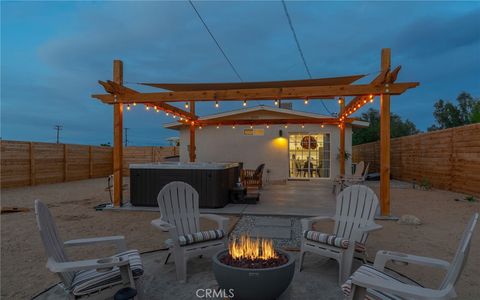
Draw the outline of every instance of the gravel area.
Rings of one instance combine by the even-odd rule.
[[[271,238],[273,242],[275,247],[287,249],[298,249],[300,246],[301,226],[300,222],[301,218],[291,217],[282,217],[260,216],[247,216],[240,217],[240,219],[232,232],[230,233],[230,239],[238,237],[243,234],[247,234],[252,237],[256,237],[255,230],[261,227],[271,227],[274,232],[277,229],[286,229],[290,231],[291,237],[289,238],[277,238],[273,237]],[[263,224],[267,223],[273,223],[280,220],[288,222],[290,225],[289,227],[283,226],[269,226],[259,225],[259,223]]]

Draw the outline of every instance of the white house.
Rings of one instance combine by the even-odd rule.
[[[260,125],[235,125],[207,126],[196,129],[196,162],[242,162],[245,169],[254,169],[260,164],[265,163],[264,180],[268,182],[284,182],[290,179],[332,179],[339,175],[339,159],[338,161],[340,131],[337,125],[303,124],[264,124]],[[207,121],[211,123],[226,121],[244,120],[305,119],[319,119],[332,117],[323,115],[261,105],[259,106],[201,117],[198,121]],[[176,122],[164,125],[167,128],[180,131],[180,162],[189,162],[189,125]],[[345,151],[352,154],[352,126],[368,126],[368,122],[360,121],[356,121],[347,126],[345,132]],[[351,160],[346,160],[346,171],[351,167]]]

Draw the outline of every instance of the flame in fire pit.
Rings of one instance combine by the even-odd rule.
[[[272,240],[262,239],[252,239],[247,235],[243,235],[238,239],[233,240],[229,245],[229,252],[230,256],[234,259],[250,259],[252,260],[259,259],[263,260],[274,259],[278,257],[274,249]]]

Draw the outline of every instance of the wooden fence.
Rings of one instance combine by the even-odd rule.
[[[450,190],[480,196],[480,123],[465,126],[397,138],[391,139],[391,173],[393,178],[401,180],[420,182],[427,179],[435,188]],[[357,162],[362,160],[370,163],[370,172],[379,172],[379,159],[380,149],[379,142],[373,142],[364,144],[353,146],[352,161]]]
[[[68,144],[59,144],[32,142],[8,141],[2,140],[1,145],[1,188],[16,187],[40,184],[54,183],[92,178],[105,177],[113,173],[113,148],[108,147]],[[133,163],[162,162],[166,156],[178,155],[177,147],[149,147],[145,146],[139,147],[124,147],[124,177],[129,175],[128,164]]]

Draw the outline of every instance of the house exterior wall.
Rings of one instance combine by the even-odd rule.
[[[234,129],[230,126],[222,126],[217,129],[216,126],[208,126],[200,130],[196,129],[196,162],[243,162],[244,168],[255,169],[260,163],[265,163],[264,180],[269,181],[285,181],[289,175],[289,167],[288,138],[290,133],[330,133],[330,180],[339,175],[339,160],[337,159],[339,147],[339,127],[332,125],[326,125],[323,129],[318,125],[310,124],[301,129],[301,125],[289,125],[286,130],[283,125],[271,125],[269,129],[264,126],[254,127],[260,129],[264,129],[264,136],[250,136],[244,135],[244,129],[248,129],[250,126],[238,126]],[[180,162],[189,162],[189,154],[188,150],[189,140],[189,130],[187,126],[180,129]],[[345,140],[346,151],[351,154],[352,148],[351,140],[352,132],[351,127],[346,127]],[[346,162],[346,171],[351,167],[351,159]],[[279,130],[283,131],[283,137],[279,137]]]

